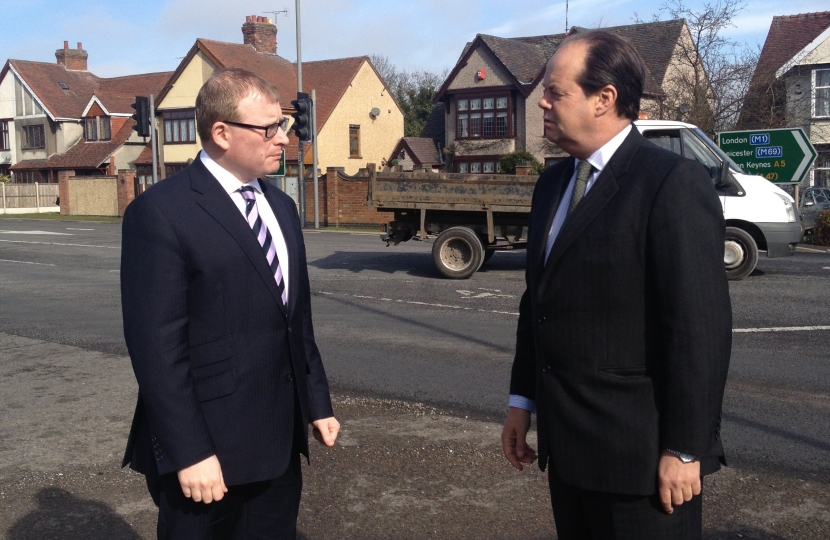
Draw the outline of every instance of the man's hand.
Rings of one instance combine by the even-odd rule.
[[[530,426],[531,420],[530,412],[521,408],[509,407],[502,434],[503,451],[506,458],[517,470],[522,471],[523,467],[522,463],[527,464],[531,464],[536,460],[537,455],[534,449],[527,445],[526,436]]]
[[[178,471],[178,478],[184,495],[196,502],[202,502],[208,504],[214,501],[220,501],[228,491],[223,479],[221,468],[217,457],[215,455],[184,469]]]
[[[333,446],[340,430],[340,423],[333,417],[312,421],[313,429],[313,437],[321,444],[329,447]]]
[[[673,514],[673,506],[678,506],[690,500],[701,493],[700,463],[696,461],[689,463],[684,463],[676,456],[665,450],[661,456],[658,473],[659,495],[664,511],[668,514]]]

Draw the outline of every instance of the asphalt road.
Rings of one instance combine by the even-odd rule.
[[[419,402],[485,422],[498,422],[504,414],[519,298],[523,290],[523,253],[498,253],[471,280],[462,281],[442,279],[432,265],[429,244],[411,241],[396,247],[385,247],[377,235],[308,231],[306,235],[316,335],[334,391],[345,395]],[[730,465],[736,470],[783,482],[810,482],[827,490],[830,478],[830,253],[801,252],[787,259],[760,259],[756,272],[744,281],[731,283],[735,334],[722,431]],[[122,337],[119,295],[120,224],[1,219],[0,224],[0,332],[120,356],[127,354]]]

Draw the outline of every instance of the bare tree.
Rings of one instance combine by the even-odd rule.
[[[370,56],[370,60],[401,107],[405,115],[404,126],[405,136],[419,136],[427,120],[433,109],[432,99],[448,74],[446,70],[441,74],[432,73],[425,70],[398,70],[386,56],[374,54]]]
[[[758,51],[722,36],[724,29],[735,26],[733,20],[746,6],[738,0],[718,0],[704,3],[697,11],[686,6],[682,0],[667,0],[653,20],[658,21],[663,14],[672,19],[684,19],[690,33],[679,41],[674,67],[664,83],[665,94],[661,108],[665,117],[682,120],[695,124],[711,136],[717,131],[732,129],[737,121],[757,63]],[[638,23],[643,22],[635,14],[635,19]]]

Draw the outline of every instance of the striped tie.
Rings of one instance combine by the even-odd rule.
[[[586,161],[580,161],[577,167],[576,181],[572,193],[572,197],[570,201],[567,213],[567,217],[571,215],[575,208],[584,196],[587,185],[587,181],[593,171],[593,166]]]
[[[278,258],[273,240],[270,232],[259,214],[255,194],[254,188],[250,186],[244,186],[239,189],[246,204],[246,214],[248,223],[255,235],[266,257],[268,263],[275,278],[284,305],[287,305],[287,292],[283,280],[283,273]]]

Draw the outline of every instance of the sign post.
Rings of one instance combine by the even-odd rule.
[[[722,132],[718,134],[718,146],[741,167],[744,173],[763,176],[771,182],[778,184],[798,184],[803,180],[818,155],[801,128],[780,128],[764,130]]]

